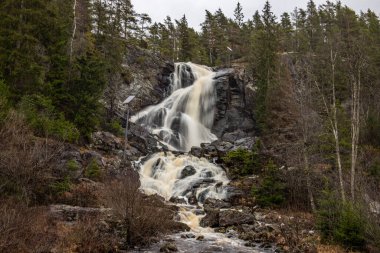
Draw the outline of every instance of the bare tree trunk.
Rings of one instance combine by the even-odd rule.
[[[358,146],[360,131],[360,101],[361,79],[361,70],[359,65],[357,80],[354,76],[353,79],[352,86],[351,117],[351,136],[352,140],[351,151],[351,178],[350,182],[351,190],[351,196],[354,201],[355,197],[355,177],[356,167],[358,152]]]
[[[304,165],[306,173],[306,181],[308,193],[310,204],[311,207],[313,212],[317,211],[316,210],[314,198],[311,187],[310,169],[309,162],[308,154],[307,153],[307,149],[305,145],[303,145],[303,155]]]
[[[332,106],[331,111],[326,101],[325,95],[324,95],[316,82],[317,87],[321,93],[325,109],[328,115],[331,130],[333,134],[335,143],[335,148],[336,158],[338,169],[339,182],[342,201],[345,202],[346,200],[346,196],[344,186],[342,165],[340,153],[340,148],[339,135],[337,115],[336,95],[335,78],[335,65],[337,54],[333,54],[333,50],[331,48],[330,55],[330,59],[332,74]]]
[[[77,0],[74,0],[73,9],[73,29],[71,38],[70,47],[70,63],[72,62],[73,48],[74,41],[77,27],[76,9],[77,5]]]
[[[338,129],[337,114],[336,96],[335,79],[335,72],[336,52],[334,56],[332,49],[330,55],[330,56],[332,72],[332,88],[333,93],[332,97],[333,101],[333,109],[332,107],[333,113],[333,124],[332,128],[334,136],[335,142],[335,146],[337,159],[338,169],[340,187],[342,199],[344,203],[346,199],[345,196],[345,192],[343,178],[342,165],[340,153],[339,133]]]

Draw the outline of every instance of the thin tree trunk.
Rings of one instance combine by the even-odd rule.
[[[337,114],[336,96],[335,81],[335,68],[336,52],[334,56],[332,49],[331,52],[331,56],[330,54],[331,60],[332,76],[333,102],[333,132],[335,141],[335,145],[338,168],[339,179],[341,194],[341,196],[344,203],[346,199],[343,179],[342,165],[340,153],[339,133],[338,129]]]
[[[351,151],[351,178],[350,182],[351,190],[351,196],[354,201],[355,197],[355,181],[356,167],[358,152],[358,146],[360,131],[360,105],[361,73],[360,68],[358,71],[358,77],[356,81],[353,76],[352,93],[352,106],[351,113],[352,117],[351,122],[351,136],[352,140]]]
[[[314,213],[316,210],[315,203],[311,187],[310,169],[309,163],[309,159],[307,153],[307,149],[304,144],[303,147],[303,155],[304,165],[306,173],[306,179],[308,194],[309,199],[312,210]]]
[[[335,68],[336,52],[334,56],[331,48],[330,57],[332,73],[332,106],[331,110],[330,110],[325,97],[318,85],[319,84],[315,83],[318,89],[321,94],[325,109],[328,115],[328,118],[330,123],[330,127],[334,137],[335,145],[336,160],[338,168],[338,173],[340,189],[342,201],[345,202],[346,200],[346,196],[344,186],[342,165],[340,153],[340,149],[339,134],[337,118],[336,92],[335,85]]]
[[[77,27],[76,9],[77,5],[77,0],[74,0],[73,11],[73,29],[71,38],[70,47],[70,63],[72,62],[73,48],[74,41]]]

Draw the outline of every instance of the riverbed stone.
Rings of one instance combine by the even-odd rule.
[[[161,252],[177,252],[178,250],[177,245],[176,247],[175,243],[171,242],[166,242],[161,246],[160,251]]]
[[[194,175],[196,173],[196,169],[192,166],[191,165],[187,165],[186,168],[185,166],[181,172],[180,179],[183,179],[190,176]]]
[[[219,225],[219,210],[215,210],[209,210],[206,215],[200,221],[200,226],[203,227],[218,227]]]
[[[207,210],[219,209],[226,208],[230,208],[231,206],[231,204],[223,200],[220,200],[211,198],[207,198],[204,203],[204,208],[206,211],[207,213]]]

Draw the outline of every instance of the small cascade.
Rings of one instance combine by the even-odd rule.
[[[191,156],[183,155],[176,156],[170,152],[165,155],[164,153],[156,153],[143,163],[140,168],[140,176],[142,187],[147,194],[158,194],[168,200],[172,198],[183,198],[187,203],[189,199],[194,198],[201,203],[208,197],[220,199],[224,198],[226,195],[224,187],[229,181],[224,170],[216,165],[210,163],[204,158],[199,158]]]
[[[145,127],[152,133],[157,135],[171,150],[188,151],[194,146],[200,146],[201,143],[209,143],[217,139],[215,135],[210,132],[214,119],[216,98],[215,93],[214,80],[215,72],[206,67],[190,63],[177,63],[175,66],[175,71],[172,78],[172,94],[158,105],[149,107],[131,118],[131,121],[139,124]],[[189,80],[193,80],[192,85],[189,85]]]

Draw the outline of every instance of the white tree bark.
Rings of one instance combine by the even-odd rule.
[[[351,192],[351,196],[354,201],[355,197],[355,182],[356,166],[358,154],[358,147],[360,132],[360,106],[361,84],[361,66],[358,66],[357,72],[357,78],[352,74],[352,89],[351,94],[352,98],[351,105],[351,142],[352,140],[351,147],[351,178],[350,182]]]
[[[73,9],[73,29],[71,38],[70,47],[70,62],[72,62],[73,50],[74,42],[77,26],[76,10],[77,6],[77,0],[74,0]]]
[[[340,146],[339,135],[337,115],[336,93],[335,80],[335,68],[337,53],[334,54],[331,48],[330,55],[330,60],[332,75],[331,83],[332,87],[332,104],[330,110],[325,97],[325,96],[322,92],[317,82],[316,85],[321,94],[323,102],[326,112],[328,116],[331,131],[332,131],[335,143],[336,163],[337,161],[340,190],[342,201],[345,202],[346,200],[346,196],[344,186],[342,165],[340,151]]]

